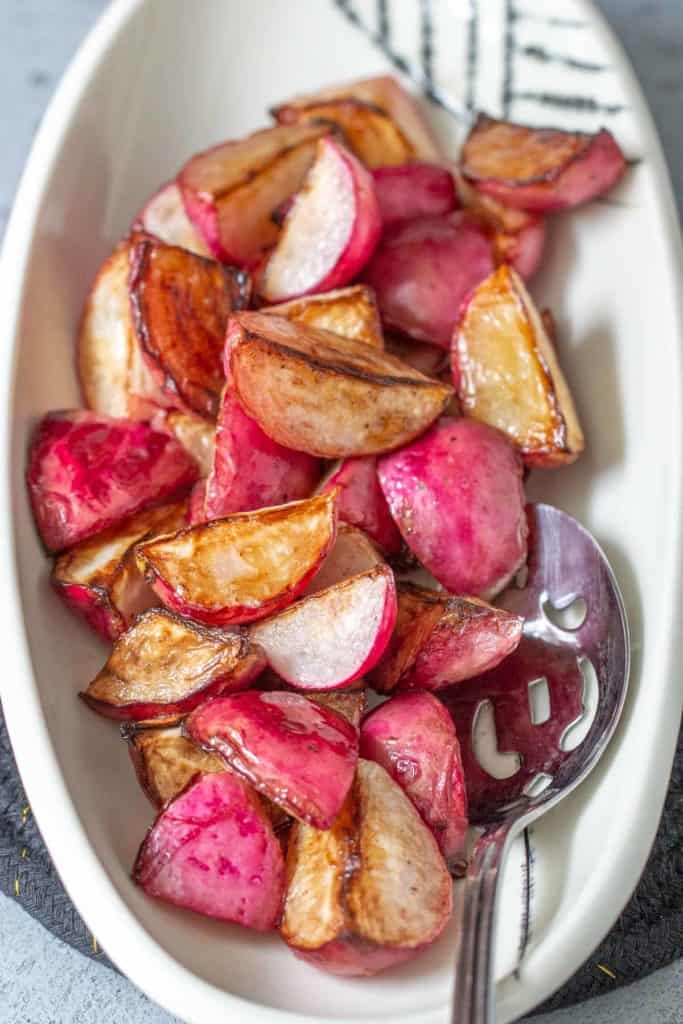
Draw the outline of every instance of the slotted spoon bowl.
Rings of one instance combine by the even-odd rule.
[[[500,600],[500,605],[525,617],[524,635],[570,651],[592,664],[597,684],[597,707],[586,735],[573,750],[558,756],[552,771],[511,799],[507,796],[495,806],[488,800],[485,808],[471,807],[471,822],[483,830],[476,842],[466,876],[461,885],[456,911],[459,915],[452,1024],[493,1024],[495,1017],[495,988],[492,956],[498,876],[512,840],[543,813],[553,807],[583,781],[601,758],[614,732],[624,704],[628,684],[630,652],[628,623],[620,590],[606,557],[591,534],[569,515],[549,505],[537,504],[530,511],[532,545],[526,584],[522,589],[511,588]],[[562,612],[578,608],[578,622],[563,621]]]

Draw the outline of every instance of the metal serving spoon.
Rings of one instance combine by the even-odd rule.
[[[597,711],[586,735],[572,751],[562,751],[562,740],[557,744],[556,757],[547,759],[542,773],[517,791],[502,786],[502,797],[492,800],[489,792],[486,799],[471,808],[471,823],[483,829],[475,845],[460,894],[453,1024],[493,1024],[495,1017],[495,987],[492,956],[497,883],[500,870],[513,839],[583,781],[599,760],[613,734],[623,707],[628,683],[630,651],[628,623],[620,591],[607,559],[590,533],[572,517],[551,506],[539,504],[531,508],[531,552],[527,582],[523,589],[510,588],[498,604],[525,617],[524,636],[530,645],[550,643],[560,656],[591,662],[597,681]],[[576,626],[558,623],[558,611],[572,607],[582,613]],[[521,765],[524,761],[524,750],[520,750]],[[563,728],[563,738],[572,726]],[[475,713],[470,732],[474,732]],[[552,717],[552,687],[550,705]]]

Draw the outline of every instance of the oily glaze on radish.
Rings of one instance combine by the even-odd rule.
[[[363,342],[376,348],[383,349],[384,345],[381,322],[374,293],[369,287],[361,284],[337,289],[319,294],[309,295],[261,308],[261,312],[280,316],[309,326],[341,335],[355,341]]]
[[[476,599],[455,597],[406,582],[398,584],[398,610],[396,627],[384,654],[369,676],[369,682],[379,692],[388,693],[398,690],[438,690],[460,682],[496,666],[516,648],[522,636],[523,621],[520,617]]]
[[[297,688],[317,690],[332,689],[350,685],[374,666],[386,647],[396,620],[396,595],[393,571],[387,566],[380,566],[302,599],[288,609],[252,627],[250,633],[252,640],[264,651],[270,665],[282,678]]]
[[[73,612],[83,619],[106,641],[112,642],[131,625],[137,615],[158,603],[157,597],[138,570],[133,549],[138,542],[180,529],[187,521],[186,502],[145,509],[132,517],[76,545],[58,557],[51,572],[51,582],[55,590]]]
[[[344,459],[327,477],[322,488],[326,491],[335,488],[339,489],[337,507],[340,520],[360,528],[388,555],[397,553],[402,547],[402,539],[400,533],[393,520],[377,477],[376,458],[371,456]]]
[[[371,168],[404,163],[411,160],[433,160],[439,157],[438,146],[414,98],[390,75],[371,78],[333,86],[311,94],[299,96],[276,107],[271,111],[279,123],[286,124],[315,124],[322,121],[336,126],[351,149],[366,166]]]
[[[558,362],[553,344],[546,331],[541,316],[519,275],[511,267],[503,266],[475,289],[464,306],[453,338],[451,354],[454,383],[463,413],[502,430],[519,450],[527,464],[547,466],[565,464],[575,460],[583,449],[584,439],[570,391]]]
[[[483,193],[513,207],[541,212],[579,205],[605,193],[622,177],[626,167],[624,155],[610,132],[603,128],[595,135],[554,129],[540,129],[498,120],[480,115],[465,142],[461,156],[463,174]]]
[[[448,347],[462,301],[470,290],[491,273],[495,266],[493,250],[489,233],[479,220],[465,211],[457,211],[446,217],[425,217],[387,227],[381,241],[363,275],[365,281],[374,289],[382,318],[386,327],[406,334],[416,340]]]
[[[441,934],[451,914],[453,884],[434,837],[405,793],[380,765],[361,758],[355,780],[344,807],[327,832],[296,822],[290,834],[287,851],[285,904],[280,928],[283,938],[298,955],[315,966],[340,976],[368,976],[416,956]]]
[[[90,707],[108,717],[131,720],[147,720],[158,716],[183,715],[213,695],[247,688],[265,667],[264,654],[251,644],[244,633],[228,633],[191,623],[163,609],[154,608],[141,615],[130,628],[117,639],[106,664],[81,696]]]
[[[170,537],[137,546],[137,557],[146,578],[167,607],[194,620],[216,626],[257,620],[286,606],[306,587],[334,543],[337,519],[334,494],[326,494],[303,501],[223,518],[185,529]]]
[[[247,413],[254,418],[270,437],[289,448],[328,458],[372,454],[397,448],[422,432],[440,414],[452,395],[451,389],[414,371],[398,360],[364,344],[277,317],[256,313],[242,313],[231,318],[226,347],[226,358],[237,398]]]
[[[150,829],[139,851],[133,870],[133,879],[149,895],[208,916],[263,931],[275,927],[280,915],[283,897],[284,865],[281,847],[257,793],[230,771],[201,775],[163,809]]]
[[[353,778],[358,755],[358,732],[345,718],[297,693],[249,691],[210,701],[189,716],[184,723],[184,732],[191,740],[221,756],[229,767],[293,816],[320,829],[329,828],[344,802]]]
[[[195,155],[181,169],[178,181],[187,215],[215,258],[227,263],[249,268],[259,263],[265,253],[277,240],[279,229],[271,214],[298,190],[314,158],[317,139],[330,132],[331,125],[316,123],[268,128],[236,141],[225,142]]]
[[[379,460],[378,465],[379,480],[393,516],[408,546],[424,566],[451,593],[473,594],[485,597],[495,595],[509,582],[525,561],[527,550],[527,529],[522,482],[523,465],[519,455],[500,432],[475,420],[443,418],[436,426],[412,444]]]
[[[33,433],[28,460],[27,482],[36,525],[46,547],[53,551],[60,551],[80,542],[134,514],[146,506],[187,492],[197,478],[196,464],[180,445],[166,433],[153,430],[146,424],[99,415],[83,410],[48,413],[39,423]]]
[[[244,412],[228,383],[224,389],[217,421],[213,461],[206,484],[202,519],[210,520],[223,516],[286,503],[307,497],[313,492],[321,472],[320,461],[309,454],[286,448],[267,436],[256,422]]]
[[[285,219],[281,234],[260,278],[259,290],[266,301],[275,302],[314,292],[323,292],[346,285],[360,272],[370,258],[379,239],[381,228],[380,214],[371,176],[352,154],[336,141],[326,137],[318,143],[316,159],[309,172]]]
[[[417,692],[392,697],[364,718],[360,734],[360,753],[362,757],[381,764],[408,796],[432,831],[450,870],[460,874],[466,861],[467,811],[467,798],[459,744],[451,717],[441,703],[429,693]]]

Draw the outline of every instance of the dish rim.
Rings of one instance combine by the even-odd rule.
[[[113,0],[98,18],[68,66],[50,102],[35,139],[16,195],[3,244],[1,293],[11,340],[3,352],[2,394],[7,412],[0,428],[3,489],[2,499],[3,549],[6,570],[1,581],[7,634],[15,639],[2,678],[14,680],[11,688],[3,684],[3,708],[26,795],[59,875],[78,911],[94,933],[103,931],[94,922],[101,919],[100,907],[108,906],[104,948],[129,979],[170,1013],[187,1015],[186,1020],[199,1021],[216,1006],[217,995],[225,1007],[240,1012],[244,1024],[291,1024],[302,1020],[356,1024],[358,1019],[304,1015],[252,1002],[202,979],[173,958],[146,930],[126,904],[92,847],[61,772],[50,736],[32,666],[28,641],[29,623],[23,618],[14,535],[11,478],[14,399],[19,330],[25,297],[26,271],[32,255],[37,221],[59,153],[77,107],[103,57],[145,0]],[[582,920],[581,947],[593,949],[612,926],[640,877],[657,830],[678,733],[678,722],[663,698],[659,712],[659,741],[639,786],[648,799],[638,801],[638,832],[628,850],[628,865],[621,845],[620,895],[613,893],[603,903],[600,919]],[[601,12],[588,0],[577,0],[614,60],[634,102],[634,114],[647,146],[649,162],[658,187],[662,223],[672,271],[683,277],[683,249],[671,182],[653,120],[629,60]],[[498,1013],[506,1019],[528,1011],[557,989],[578,967],[585,956],[571,953],[579,937],[575,928],[566,928],[551,955],[557,966],[554,972],[512,990],[503,982],[498,991]],[[683,344],[683,296],[679,288],[674,307],[678,342],[676,353],[679,373],[674,383],[679,426],[683,418],[680,397],[680,374]],[[443,1021],[443,1008],[395,1017],[397,1024],[434,1024]],[[672,628],[667,660],[667,678],[673,678],[674,663],[683,646]],[[676,509],[681,506],[681,459],[674,458],[675,479],[672,483]],[[671,563],[680,569],[683,522],[679,519]],[[671,591],[681,596],[680,573],[671,572]],[[668,602],[672,621],[677,601]],[[366,1018],[379,1024],[385,1017]]]

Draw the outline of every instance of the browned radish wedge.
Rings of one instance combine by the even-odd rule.
[[[133,231],[141,230],[167,244],[181,247],[200,256],[208,257],[212,255],[202,238],[188,217],[183,204],[182,194],[177,183],[173,181],[166,184],[150,198],[138,215],[133,225]]]
[[[343,809],[329,830],[323,832],[299,823],[294,824],[288,843],[286,899],[280,930],[285,940],[302,958],[325,970],[341,975],[371,975],[418,954],[441,934],[451,915],[453,884],[434,837],[407,796],[380,765],[361,758],[353,787]]]
[[[326,494],[303,501],[220,519],[183,530],[169,538],[137,546],[137,556],[145,574],[165,605],[183,615],[211,625],[254,621],[283,608],[305,589],[334,542],[336,531],[336,494]]]
[[[432,344],[416,342],[411,339],[394,334],[386,337],[386,351],[426,376],[439,377],[448,365],[448,357],[442,348]]]
[[[374,288],[384,325],[418,340],[448,348],[462,301],[470,290],[491,273],[495,265],[490,233],[481,221],[465,211],[457,211],[447,217],[424,217],[387,228],[375,253],[364,273],[364,280]]]
[[[210,471],[213,459],[215,436],[215,426],[202,417],[189,413],[173,410],[166,412],[159,412],[155,417],[152,424],[156,429],[165,429],[172,434],[195,460],[202,475],[206,476]]]
[[[363,342],[379,349],[384,347],[381,323],[374,293],[365,285],[355,285],[320,294],[305,296],[262,309],[260,312],[283,316],[290,320],[335,333],[359,342]]]
[[[393,520],[377,477],[375,457],[370,456],[346,459],[330,472],[321,488],[324,492],[337,486],[339,490],[337,507],[340,520],[360,528],[387,554],[396,554],[403,546],[401,535]]]
[[[411,162],[395,166],[384,166],[376,168],[372,175],[383,226],[423,216],[443,216],[457,209],[458,203],[452,172],[442,165],[419,162]]]
[[[168,499],[189,490],[197,476],[195,463],[179,444],[166,433],[153,430],[147,424],[107,417],[83,410],[50,412],[38,423],[32,438],[28,461],[27,482],[36,524],[46,547],[53,551],[61,551],[121,521],[150,504]]]
[[[360,736],[360,752],[362,757],[380,763],[409,797],[432,832],[451,872],[460,874],[466,861],[467,799],[460,748],[451,716],[440,702],[429,693],[418,692],[393,697],[370,713],[363,721]]]
[[[331,130],[331,124],[317,123],[274,127],[257,132],[241,140],[226,142],[193,156],[182,168],[178,180],[187,214],[211,252],[217,259],[242,266],[252,266],[259,262],[264,252],[276,242],[279,230],[270,214],[298,190],[314,157],[316,140]]]
[[[323,292],[345,285],[360,272],[370,258],[379,239],[381,228],[380,215],[371,176],[349,151],[330,137],[319,140],[315,160],[285,219],[281,234],[260,278],[259,289],[266,301],[276,302],[313,292]]]
[[[414,371],[398,360],[361,343],[272,316],[252,312],[232,317],[225,350],[236,395],[247,413],[255,419],[269,436],[287,447],[328,458],[371,454],[396,448],[423,432],[445,407],[452,393],[451,389]]]
[[[410,548],[424,566],[449,592],[493,596],[509,582],[525,561],[527,552],[527,523],[525,513],[521,458],[502,433],[474,420],[444,418],[423,437],[400,451],[384,457],[378,463],[379,479],[393,516]]]
[[[350,722],[355,728],[359,728],[366,704],[366,698],[364,689],[354,691],[331,691],[317,692],[313,691],[305,693],[307,698],[317,704],[330,709]]]
[[[136,240],[131,251],[130,299],[138,344],[145,357],[163,377],[165,390],[178,397],[183,405],[206,418],[215,418],[223,382],[222,355],[227,321],[231,312],[246,307],[250,293],[250,278],[245,272],[224,266],[183,249],[143,237]]]
[[[358,732],[344,717],[295,693],[251,691],[209,701],[186,718],[183,729],[188,737],[205,748],[217,752],[232,769],[292,815],[321,829],[329,828],[340,809],[351,785],[358,756]]]
[[[383,558],[374,544],[362,531],[345,523],[340,523],[334,545],[308,588],[308,593],[317,593],[349,578],[383,564]]]
[[[89,706],[108,717],[131,720],[147,720],[158,716],[183,715],[212,696],[248,687],[265,667],[264,655],[242,634],[212,630],[183,619],[163,609],[152,609],[139,616],[134,625],[117,639],[107,663],[81,695]]]
[[[391,76],[381,76],[336,86],[308,95],[297,97],[273,109],[272,114],[282,124],[315,123],[321,119],[336,125],[357,157],[368,167],[400,164],[413,159],[432,160],[438,158],[438,147],[414,98]]]
[[[510,267],[502,266],[474,290],[465,306],[453,337],[452,354],[453,377],[463,412],[503,431],[521,452],[527,464],[551,466],[574,461],[583,449],[584,439],[570,392],[556,357],[554,348],[535,305],[519,275]]]
[[[123,417],[131,415],[128,393],[129,356],[133,332],[128,290],[130,242],[124,239],[101,266],[93,283],[84,308],[78,335],[78,368],[81,388],[85,402],[90,409],[105,415]]]
[[[125,725],[121,727],[140,786],[153,804],[159,808],[179,794],[198,773],[218,772],[225,771],[225,764],[215,755],[205,751],[183,736],[179,725],[157,728]]]
[[[474,598],[455,597],[406,582],[398,584],[398,611],[396,628],[382,658],[369,676],[369,683],[380,692],[387,693],[397,689],[437,690],[472,677],[497,665],[518,646],[522,635],[523,620],[517,616]]]
[[[513,207],[542,211],[574,206],[591,200],[609,190],[623,175],[626,165],[623,153],[609,131],[602,129],[595,135],[551,129],[540,129],[498,120],[480,115],[465,142],[461,156],[463,174],[474,183],[479,191]]]
[[[158,598],[139,572],[133,551],[134,545],[144,538],[148,539],[178,530],[186,523],[187,509],[185,503],[146,509],[129,519],[106,530],[68,550],[56,560],[51,577],[52,585],[68,606],[107,641],[113,641],[132,623],[137,614],[158,603]]]
[[[388,566],[380,566],[303,599],[283,612],[251,627],[251,637],[264,651],[271,667],[279,676],[297,688],[315,690],[335,689],[351,684],[374,666],[386,647],[396,620],[396,591],[393,573]]]
[[[202,774],[163,809],[150,829],[139,851],[133,870],[133,878],[148,894],[184,908],[259,930],[267,930],[276,926],[280,916],[283,896],[284,865],[281,848],[259,796],[231,771]]]
[[[271,439],[252,418],[243,412],[229,384],[224,388],[216,428],[216,439],[212,464],[206,485],[203,514],[205,520],[289,502],[311,496],[320,476],[321,468],[319,460],[310,455],[284,447]]]

